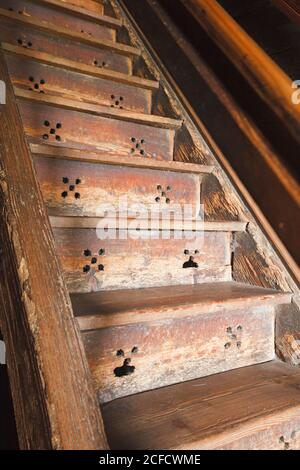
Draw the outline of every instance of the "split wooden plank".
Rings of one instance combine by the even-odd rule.
[[[1,149],[0,172],[0,194],[2,213],[0,224],[1,252],[0,321],[7,348],[7,361],[15,411],[20,447],[25,449],[101,449],[107,446],[100,413],[79,334],[72,312],[69,296],[63,281],[51,230],[37,182],[30,155],[2,51],[0,51],[0,78],[6,83],[6,103],[0,106],[0,131]],[[47,269],[43,265],[41,260],[47,261]]]
[[[98,67],[91,59],[90,64],[83,64],[79,61],[71,60],[66,57],[57,56],[46,52],[42,52],[35,50],[26,48],[3,42],[2,45],[2,49],[10,53],[40,62],[44,64],[51,65],[67,70],[76,72],[83,74],[101,78],[114,82],[127,84],[127,85],[151,90],[155,90],[159,88],[159,84],[156,80],[151,80],[141,77],[129,75],[105,68]],[[102,63],[99,60],[99,65]]]
[[[74,110],[89,114],[122,120],[127,122],[131,122],[139,124],[143,124],[166,129],[179,129],[182,125],[182,120],[169,118],[167,117],[134,112],[123,109],[115,108],[74,100],[64,98],[57,96],[52,96],[48,95],[31,93],[31,90],[23,90],[25,89],[15,87],[14,90],[17,97],[24,100],[42,103],[51,106],[60,107],[66,109]]]
[[[70,292],[87,292],[103,290],[139,288],[168,285],[189,284],[217,281],[226,281],[231,280],[231,255],[230,246],[231,234],[224,232],[169,233],[166,238],[158,231],[139,230],[132,227],[132,231],[114,229],[106,230],[105,226],[94,229],[73,229],[53,228],[57,249],[65,275]]]
[[[103,105],[114,108],[127,110],[133,112],[151,114],[152,97],[151,90],[122,83],[109,80],[100,76],[94,76],[80,73],[31,60],[20,60],[20,57],[16,55],[6,54],[6,59],[13,86],[31,91],[37,94],[43,94],[65,98],[98,105]]]
[[[140,158],[146,157],[161,160],[173,160],[173,152],[175,131],[171,129],[155,127],[151,125],[139,124],[111,118],[66,109],[22,100],[19,104],[25,130],[31,142],[40,144],[45,142],[49,145],[95,151],[118,158],[122,156]]]
[[[79,161],[99,163],[114,165],[120,165],[128,167],[134,167],[147,168],[155,170],[167,171],[184,173],[209,174],[213,172],[215,166],[209,165],[204,165],[175,161],[168,161],[152,159],[149,158],[137,159],[131,156],[119,156],[117,159],[113,156],[94,151],[87,150],[83,151],[75,149],[54,147],[49,145],[37,144],[30,144],[31,152],[37,156],[44,157],[70,160],[71,161]]]
[[[1,8],[18,14],[18,15],[44,22],[55,24],[58,27],[62,27],[78,33],[85,34],[98,40],[116,41],[116,29],[110,25],[106,25],[92,22],[84,18],[73,15],[60,9],[58,10],[50,7],[45,4],[48,2],[33,2],[29,0],[1,0]]]
[[[277,361],[273,361],[264,364],[251,366],[228,372],[120,399],[102,406],[109,442],[112,449],[164,449],[193,450],[197,449],[270,450],[300,449],[300,399],[299,388],[300,374],[299,369],[290,367]]]
[[[122,216],[134,216],[143,217],[158,214],[175,216],[181,218],[185,215],[193,219],[200,214],[200,192],[201,176],[185,173],[160,171],[142,168],[130,168],[113,165],[108,165],[48,158],[35,158],[35,166],[43,196],[48,209],[52,215],[61,216],[98,217],[106,214],[117,213]]]
[[[95,38],[87,34],[71,30],[46,21],[41,21],[32,17],[26,16],[0,8],[0,17],[14,22],[14,24],[19,23],[25,26],[54,35],[84,44],[92,46],[111,50],[119,54],[131,57],[131,58],[140,56],[141,52],[140,49],[124,44],[102,39]]]

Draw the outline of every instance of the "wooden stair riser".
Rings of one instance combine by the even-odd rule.
[[[7,54],[6,59],[13,84],[18,87],[31,90],[37,93],[58,96],[70,99],[84,101],[84,102],[104,105],[115,108],[151,114],[151,91],[134,86],[130,86],[107,79],[104,79],[81,74],[29,60],[24,61],[20,57]]]
[[[121,234],[116,230],[116,239],[100,240],[95,229],[67,229],[53,228],[56,241],[57,251],[60,258],[70,292],[85,292],[114,289],[124,289],[148,287],[165,285],[190,284],[215,281],[227,281],[231,279],[231,257],[230,246],[231,234],[224,232],[202,232],[192,239],[174,239],[172,232],[170,239],[162,239],[162,232],[139,231],[132,234],[143,238],[135,240],[129,237],[125,239],[119,239]],[[191,255],[198,267],[183,267],[184,264],[189,262]],[[104,255],[99,256],[99,250],[105,251]],[[104,266],[99,270],[99,265]],[[87,249],[88,256],[85,255]],[[195,250],[200,252],[195,254]],[[184,252],[188,249],[189,253]]]
[[[128,74],[132,74],[132,58],[107,49],[91,46],[65,38],[37,31],[32,28],[1,19],[0,37],[0,41],[10,43],[14,45],[22,45],[28,50],[32,50],[51,54],[60,57],[83,63],[91,66],[103,68],[106,70],[112,70]],[[94,64],[97,60],[97,65]]]
[[[126,198],[128,209],[132,208],[128,216],[135,216],[138,203],[146,210],[150,217],[151,212],[163,215],[164,211],[180,210],[174,218],[180,219],[180,213],[184,215],[184,207],[190,206],[190,218],[195,219],[200,213],[200,176],[153,170],[128,168],[121,166],[88,163],[37,157],[34,162],[45,202],[51,215],[96,217],[102,214],[101,208],[108,203],[116,213],[120,213],[119,203]]]
[[[19,107],[23,120],[25,131],[32,142],[83,149],[96,150],[103,153],[118,156],[130,156],[141,158],[156,158],[160,160],[173,160],[174,130],[161,128],[97,116],[30,102],[20,102]],[[51,129],[55,129],[55,134],[50,134]],[[62,126],[56,130],[57,124]],[[48,121],[50,126],[45,125]]]
[[[95,23],[91,21],[87,21],[83,18],[77,17],[54,8],[50,8],[45,5],[23,0],[1,0],[1,8],[16,12],[25,16],[29,16],[37,19],[41,21],[46,21],[54,24],[60,27],[62,27],[87,35],[87,34],[95,38],[116,41],[116,30],[117,29]]]
[[[272,308],[262,305],[258,307],[226,311],[222,310],[215,313],[202,314],[197,317],[136,324],[83,332],[83,337],[88,359],[101,401],[108,401],[124,396],[233,369],[274,359],[274,317]],[[115,372],[116,368],[122,367],[125,359],[131,359],[130,365],[136,368],[130,375],[118,377]],[[117,355],[120,350],[124,352],[124,356]],[[123,370],[117,369],[121,375]]]
[[[104,14],[104,6],[102,2],[101,1],[85,0],[64,0],[66,4],[74,5],[85,9],[99,14]]]

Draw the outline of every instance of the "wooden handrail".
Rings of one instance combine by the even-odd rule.
[[[295,22],[299,24],[300,24],[300,4],[298,0],[272,0],[275,5],[284,13],[288,16]]]
[[[8,367],[20,444],[21,449],[102,449],[107,447],[99,406],[68,294],[62,276],[48,219],[35,175],[31,156],[23,130],[22,124],[3,54],[0,49],[0,79],[6,83],[6,104],[0,105],[0,205],[1,209],[0,230],[0,325],[6,344]]]
[[[216,0],[180,0],[184,5],[210,36],[215,41],[225,54],[233,63],[251,85],[281,119],[299,143],[300,141],[300,105],[296,105],[292,103],[292,94],[295,90],[292,87],[292,81],[285,73],[263,50],[238,24],[221,6]]]

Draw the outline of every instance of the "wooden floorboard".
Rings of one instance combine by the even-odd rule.
[[[285,414],[289,408],[294,410],[296,414],[300,406],[300,370],[275,361],[252,366],[183,383],[119,399],[104,405],[102,409],[108,438],[112,449],[199,449],[204,448],[215,447],[218,441],[216,437],[222,435],[225,443],[224,434],[234,435],[236,439],[245,434],[244,425],[251,425],[251,433],[255,432],[255,423],[273,416],[273,423],[280,420],[280,413]]]

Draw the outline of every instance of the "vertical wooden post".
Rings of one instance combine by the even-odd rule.
[[[0,326],[6,342],[8,368],[14,404],[20,447],[24,449],[102,449],[107,447],[100,410],[75,320],[56,254],[53,237],[36,178],[30,153],[3,54],[0,49],[0,79],[6,83],[6,104],[0,104],[0,281]]]

